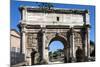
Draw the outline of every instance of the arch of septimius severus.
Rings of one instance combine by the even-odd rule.
[[[25,6],[24,7],[20,7],[21,17],[21,18],[20,22],[19,27],[21,34],[21,42],[22,52],[25,56],[24,58],[27,64],[27,65],[31,65],[39,63],[41,64],[44,61],[49,64],[49,58],[48,51],[48,47],[51,42],[55,40],[58,40],[62,42],[64,46],[64,62],[67,63],[70,61],[73,62],[75,62],[76,56],[76,51],[79,46],[83,51],[83,57],[84,55],[83,61],[86,61],[86,57],[88,59],[90,55],[90,41],[89,37],[90,27],[89,29],[90,23],[89,18],[89,14],[88,10],[81,10],[71,9],[73,10],[65,9],[57,9],[57,8],[46,10],[46,12],[39,8],[37,8]]]

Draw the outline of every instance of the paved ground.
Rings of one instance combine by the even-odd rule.
[[[49,64],[54,64],[65,63],[61,61],[56,61],[54,62],[49,62]]]

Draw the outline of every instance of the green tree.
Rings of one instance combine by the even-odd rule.
[[[51,52],[49,52],[49,57],[52,57],[53,55],[53,53]]]
[[[60,57],[62,52],[63,54],[63,49],[58,49],[57,52]]]
[[[56,59],[58,55],[57,51],[56,50],[53,54],[53,57]]]
[[[63,49],[59,49],[56,51],[60,52],[63,52]]]
[[[90,55],[91,57],[95,57],[95,43],[94,42],[90,40],[90,45],[93,46],[94,49],[93,50],[91,54]]]
[[[90,45],[93,45],[94,47],[95,43],[91,40],[90,41]]]

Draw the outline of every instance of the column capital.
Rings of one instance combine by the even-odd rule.
[[[24,30],[20,31],[23,33],[26,33],[26,31]]]
[[[22,31],[22,33],[26,33],[25,29],[22,29],[21,33]]]
[[[70,29],[70,33],[73,34],[74,34],[74,27],[71,27]]]
[[[21,28],[25,28],[26,27],[26,23],[22,23],[20,24]]]
[[[41,25],[41,28],[46,28],[46,25]]]
[[[24,33],[26,33],[26,24],[21,24],[21,28],[22,28],[21,32]]]
[[[44,27],[42,27],[41,30],[42,33],[45,33],[46,32],[46,28]]]

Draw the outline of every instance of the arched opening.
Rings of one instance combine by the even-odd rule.
[[[36,52],[33,48],[32,50],[31,55],[31,65],[34,65],[35,63],[35,56]]]
[[[66,52],[66,45],[67,43],[65,39],[61,37],[57,36],[51,40],[48,47],[49,47],[49,55],[48,53],[49,57],[49,63],[64,63],[66,59],[65,60],[66,55],[64,54],[68,54],[64,52]]]
[[[64,50],[63,52],[64,48],[63,43],[61,41],[57,40],[53,41],[52,41],[49,46],[49,61],[52,62],[60,62],[58,63],[63,62],[64,62]]]
[[[76,61],[79,62],[83,62],[84,60],[84,51],[78,46],[77,50],[76,51]]]

